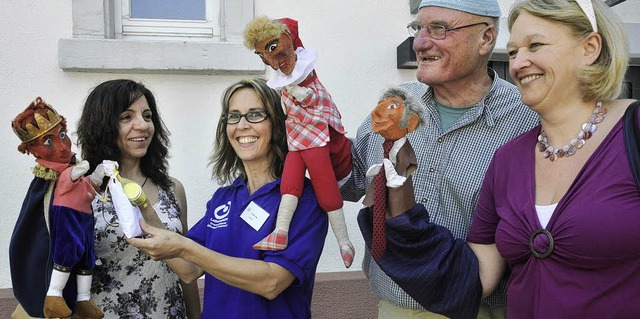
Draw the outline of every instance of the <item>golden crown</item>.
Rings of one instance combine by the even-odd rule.
[[[35,105],[41,105],[41,108],[46,109],[47,118],[34,111],[34,118],[36,122],[36,126],[31,123],[26,123],[24,130],[19,123],[12,122],[12,126],[13,130],[23,143],[26,143],[35,140],[49,131],[62,122],[63,118],[56,111],[51,105],[47,104],[39,97],[37,97],[28,108],[32,107]]]

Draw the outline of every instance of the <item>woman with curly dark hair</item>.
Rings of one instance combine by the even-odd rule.
[[[93,168],[106,159],[118,162],[120,175],[141,185],[158,216],[168,230],[183,234],[187,232],[187,216],[185,191],[180,181],[168,175],[168,161],[169,133],[159,114],[154,96],[143,84],[127,79],[118,79],[104,82],[95,87],[87,97],[78,126],[77,138],[83,157]],[[196,283],[186,284],[162,262],[153,261],[135,248],[127,244],[112,203],[104,191],[97,195],[92,204],[95,218],[95,249],[98,260],[95,270],[92,288],[93,300],[105,313],[105,318],[198,318],[200,311],[199,297]]]

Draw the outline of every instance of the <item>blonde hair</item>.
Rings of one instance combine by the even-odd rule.
[[[622,88],[622,81],[628,66],[629,54],[627,35],[621,21],[609,7],[600,0],[592,1],[597,23],[598,31],[602,38],[602,49],[600,55],[593,64],[576,69],[576,77],[581,84],[584,101],[601,100],[611,100],[616,98],[620,95]],[[575,1],[561,0],[527,0],[515,4],[512,8],[508,18],[508,26],[510,31],[517,18],[524,12],[540,18],[560,23],[568,27],[571,33],[578,39],[586,37],[594,31],[586,15]]]
[[[244,31],[244,43],[247,48],[251,50],[255,49],[255,43],[266,38],[274,37],[278,37],[288,30],[286,26],[282,23],[276,20],[273,20],[265,16],[260,16],[251,21],[246,27]]]

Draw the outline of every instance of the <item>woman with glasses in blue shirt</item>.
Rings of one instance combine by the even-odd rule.
[[[184,281],[190,282],[205,274],[204,306],[201,318],[311,318],[310,306],[316,269],[323,247],[328,228],[327,214],[320,209],[309,180],[305,181],[304,191],[291,224],[288,249],[277,251],[262,251],[251,248],[255,243],[268,235],[275,226],[276,212],[281,199],[280,184],[287,149],[284,113],[280,105],[280,94],[267,86],[264,79],[242,80],[226,89],[222,99],[222,115],[217,127],[214,153],[211,158],[215,178],[222,184],[232,184],[218,189],[208,203],[205,215],[188,233],[187,238],[144,224],[143,228],[149,235],[145,239],[135,238],[130,240],[131,244],[143,250],[154,259],[165,260]]]

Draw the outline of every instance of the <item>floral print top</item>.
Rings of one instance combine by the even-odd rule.
[[[117,223],[118,219],[111,201],[102,202],[102,195],[98,194],[92,203],[95,222],[95,241],[96,265],[93,276],[91,293],[93,302],[104,312],[106,319],[113,318],[128,318],[133,319],[154,318],[186,318],[186,309],[184,304],[183,295],[178,276],[162,261],[155,261],[136,248],[128,244],[122,231]],[[182,225],[180,219],[180,210],[173,191],[165,191],[159,187],[159,201],[153,206],[162,221],[168,229],[177,232],[182,232]]]

